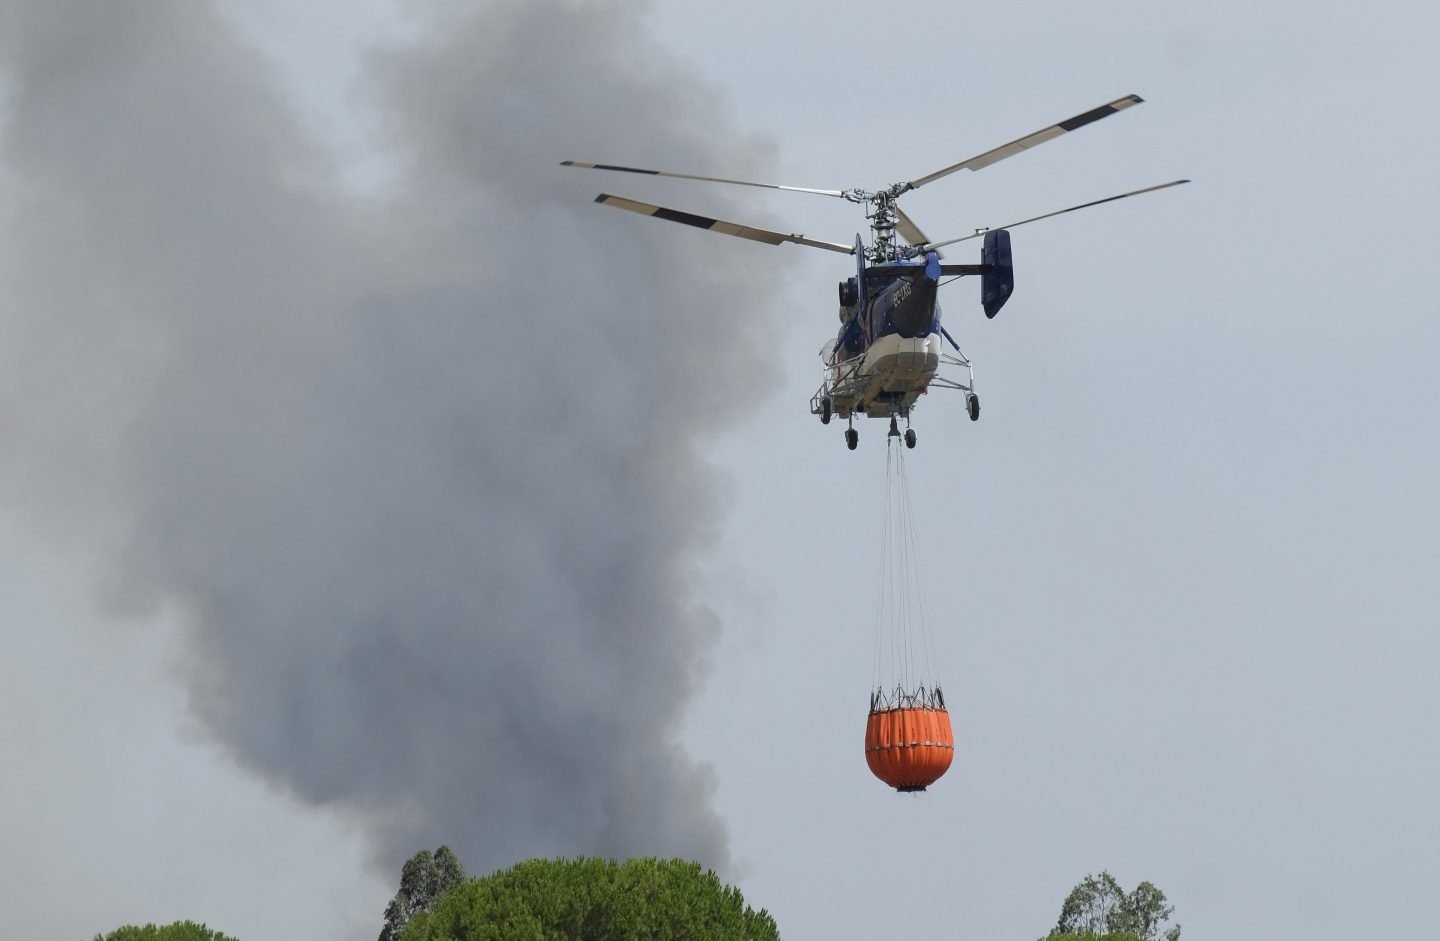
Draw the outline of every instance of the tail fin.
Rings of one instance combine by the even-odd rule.
[[[987,318],[994,318],[1013,293],[1014,281],[1010,234],[1006,229],[996,229],[986,233],[983,241],[981,261],[989,270],[982,276],[981,295],[982,305]]]

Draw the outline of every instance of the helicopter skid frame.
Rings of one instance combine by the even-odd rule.
[[[828,416],[832,415],[849,421],[857,410],[858,400],[871,380],[871,373],[862,370],[863,357],[857,356],[850,360],[825,365],[825,377],[821,386],[811,398],[811,413],[822,417],[822,422],[828,423]]]
[[[970,361],[961,354],[957,355],[941,354],[941,364],[965,369],[969,383],[960,382],[938,374],[933,377],[930,384],[931,388],[941,388],[964,392],[971,395],[975,394],[974,389],[975,384],[973,367]]]

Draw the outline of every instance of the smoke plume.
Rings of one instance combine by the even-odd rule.
[[[721,102],[655,46],[634,3],[515,0],[432,6],[414,41],[368,55],[364,89],[396,176],[380,195],[346,192],[329,158],[288,106],[276,72],[211,1],[0,0],[0,253],[5,511],[56,541],[87,548],[102,574],[104,602],[117,612],[166,614],[184,625],[183,681],[198,722],[248,768],[309,801],[362,815],[387,869],[419,847],[451,843],[473,871],[545,854],[678,854],[725,866],[726,836],[709,802],[710,776],[687,756],[676,728],[717,625],[694,600],[694,566],[717,525],[718,499],[702,448],[765,376],[754,334],[770,284],[755,250],[592,206],[594,192],[634,182],[557,168],[564,157],[760,173],[766,148],[730,131]]]

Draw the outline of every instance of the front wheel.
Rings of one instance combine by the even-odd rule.
[[[911,449],[915,448],[917,440],[917,436],[914,429],[907,429],[904,436],[905,443],[907,448]]]
[[[852,428],[845,431],[845,439],[848,449],[855,450],[858,446],[859,432]]]
[[[969,416],[972,421],[978,421],[980,414],[980,402],[977,395],[972,394],[968,396],[967,405]]]

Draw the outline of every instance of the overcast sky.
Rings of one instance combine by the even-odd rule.
[[[562,464],[577,473],[609,436],[633,449],[654,525],[632,535],[642,559],[673,546],[687,567],[652,604],[639,586],[617,595],[617,610],[681,618],[673,645],[655,622],[596,655],[617,678],[571,689],[577,703],[628,715],[634,670],[658,678],[640,727],[672,736],[690,757],[665,753],[658,791],[684,808],[610,832],[578,817],[573,842],[552,826],[514,824],[488,842],[484,823],[537,782],[466,764],[354,783],[349,751],[390,748],[389,739],[298,747],[257,718],[257,731],[222,708],[320,679],[285,658],[325,653],[272,632],[185,567],[196,551],[184,516],[234,485],[200,463],[173,480],[148,429],[201,435],[181,410],[138,407],[120,432],[109,400],[188,334],[184,243],[142,239],[121,256],[57,241],[76,220],[134,225],[132,203],[31,121],[13,82],[4,88],[1,227],[6,451],[0,607],[11,654],[0,661],[0,872],[16,937],[82,937],[126,922],[196,917],[240,937],[370,938],[393,886],[397,848],[451,841],[478,868],[532,853],[699,848],[793,939],[907,934],[1030,940],[1050,928],[1069,886],[1096,869],[1161,886],[1190,938],[1383,936],[1421,927],[1440,866],[1436,744],[1437,394],[1426,378],[1440,348],[1430,267],[1435,245],[1434,14],[1419,4],[1027,3],[982,10],[919,0],[888,16],[832,3],[653,4],[633,23],[625,6],[558,7],[535,33],[536,59],[592,41],[611,52],[561,63],[570,88],[469,28],[460,4],[425,4],[458,37],[448,46],[384,6],[326,2],[229,4],[234,40],[262,56],[195,52],[225,88],[274,87],[279,110],[206,113],[196,138],[265,126],[302,156],[298,191],[326,193],[314,216],[281,199],[241,215],[329,265],[315,233],[377,252],[357,212],[400,194],[414,199],[385,217],[432,260],[378,251],[386,272],[355,274],[373,297],[492,297],[459,275],[471,226],[478,258],[535,262],[497,283],[506,309],[540,327],[533,399],[547,418],[573,397],[586,429],[542,420],[481,414],[443,426]],[[923,174],[1132,91],[1147,103],[978,173],[959,173],[907,197],[905,210],[936,239],[1184,176],[1192,185],[1016,230],[1016,295],[992,323],[966,280],[943,290],[946,323],[974,362],[985,415],[972,425],[958,397],[928,396],[914,416],[920,447],[908,454],[937,662],[956,730],[956,764],[927,795],[900,798],[869,776],[862,754],[885,466],[882,422],[863,423],[857,453],[806,411],[847,258],[797,247],[755,245],[583,205],[602,190],[846,242],[864,220],[842,202],[547,169],[566,157],[723,175],[767,174],[791,186],[875,188]],[[351,282],[328,269],[216,306],[238,318],[256,297],[275,304],[254,342],[301,352],[287,400],[329,418],[332,397],[375,393],[321,353],[324,315],[292,335],[285,312],[310,306],[349,312]],[[441,557],[506,490],[450,507],[452,454],[439,445],[359,492],[405,504],[434,476],[435,519],[460,518],[457,537],[425,515],[416,551]],[[424,612],[485,610],[519,667],[546,678],[585,629],[513,631],[532,614],[460,594]],[[595,406],[571,370],[605,315],[661,336],[605,348],[614,409]],[[44,36],[94,15],[89,5],[0,2],[0,29]],[[487,402],[483,351],[402,396]],[[78,298],[114,360],[75,353],[97,341],[45,326]],[[177,483],[186,497],[138,542],[144,565],[114,547]],[[485,728],[461,721],[427,731],[462,754],[491,746]],[[134,333],[103,318],[137,299],[177,304]],[[137,68],[118,55],[41,63],[50,77]],[[286,700],[298,724],[334,729],[333,701]],[[154,107],[186,130],[184,89],[158,85]],[[393,612],[360,593],[352,611],[363,637]],[[350,547],[358,537],[323,514],[306,537]],[[463,134],[468,95],[506,141]],[[611,781],[610,758],[581,752],[568,773]],[[388,436],[417,413],[365,400]],[[291,445],[330,474],[330,437]],[[258,667],[221,639],[267,637]],[[252,184],[246,161],[219,162],[241,194]],[[0,38],[5,73],[38,65]],[[378,337],[444,363],[408,331]],[[487,219],[535,243],[497,248]],[[544,301],[546,271],[563,301],[594,295],[593,309]],[[486,340],[436,314],[449,343]],[[491,684],[507,662],[455,665]],[[407,160],[438,179],[406,191]],[[115,276],[118,256],[146,271],[144,280]],[[582,495],[640,504],[623,488]],[[457,768],[487,786],[448,785]],[[617,117],[626,88],[639,116]]]

